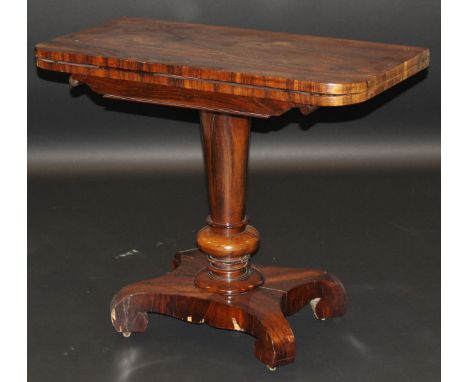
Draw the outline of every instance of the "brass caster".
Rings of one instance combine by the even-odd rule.
[[[127,338],[131,336],[132,332],[122,332],[123,337]]]

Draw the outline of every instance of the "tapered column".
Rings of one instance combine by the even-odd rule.
[[[253,288],[263,283],[263,278],[259,272],[250,266],[250,256],[258,247],[259,235],[256,229],[248,225],[245,213],[246,182],[250,131],[250,118],[223,114],[201,111],[201,131],[206,173],[210,214],[207,219],[207,225],[198,232],[197,239],[198,248],[208,257],[208,267],[200,272],[195,279],[195,284],[199,287],[223,294],[238,294]]]

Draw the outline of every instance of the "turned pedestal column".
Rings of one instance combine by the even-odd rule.
[[[250,118],[241,116],[234,116],[202,111],[201,116],[201,133],[207,179],[208,196],[210,209],[210,214],[207,219],[207,226],[200,230],[197,236],[197,245],[201,252],[207,255],[208,266],[196,275],[195,285],[206,290],[227,295],[243,293],[262,284],[264,280],[260,272],[250,265],[251,254],[257,250],[259,242],[259,232],[249,224],[245,212],[246,185],[250,128]]]

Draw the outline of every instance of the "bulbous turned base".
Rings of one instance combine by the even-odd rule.
[[[308,269],[285,268],[256,265],[257,271],[261,271],[265,279],[264,284],[241,294],[227,296],[194,286],[195,275],[202,275],[207,266],[207,257],[198,250],[189,250],[177,254],[173,262],[174,270],[158,278],[143,281],[124,287],[114,297],[111,303],[111,319],[115,330],[127,336],[133,332],[145,332],[148,322],[148,312],[164,314],[192,323],[204,323],[217,328],[233,330],[247,333],[255,337],[254,355],[270,369],[293,362],[296,351],[294,335],[285,317],[294,313],[310,303],[315,317],[320,320],[343,315],[346,309],[346,293],[341,283],[332,275],[324,271]]]
[[[204,227],[197,233],[197,246],[201,251],[214,257],[218,257],[222,258],[229,257],[238,257],[253,253],[257,250],[259,242],[259,232],[252,226],[246,225],[241,232],[231,233],[232,229],[221,229],[209,226]]]
[[[209,292],[217,293],[225,295],[232,295],[244,293],[263,284],[264,283],[264,279],[261,273],[253,267],[250,267],[245,276],[238,279],[228,280],[217,278],[211,274],[209,268],[202,269],[195,277],[194,284],[199,288],[205,289]]]
[[[206,254],[208,262],[208,266],[200,271],[195,278],[195,285],[210,292],[228,295],[240,294],[259,286],[263,284],[264,279],[261,273],[250,265],[250,254],[257,250],[259,242],[259,232],[253,227],[246,224],[246,218],[236,227],[214,223],[209,216],[208,221],[208,225],[201,229],[197,235],[197,246],[202,253]]]

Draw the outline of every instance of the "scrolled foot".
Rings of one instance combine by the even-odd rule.
[[[252,319],[248,332],[256,337],[254,348],[255,356],[270,369],[293,362],[295,358],[296,352],[295,336],[291,328],[282,311],[281,304],[281,293],[278,291],[259,287],[251,295],[249,299],[249,308]]]
[[[271,267],[263,267],[262,269],[266,277],[266,282],[263,288],[269,288],[283,292],[282,301],[282,310],[287,316],[295,313],[308,304],[310,304],[315,317],[320,320],[344,315],[347,307],[347,301],[346,292],[340,281],[330,273],[320,270],[287,268],[279,269]]]
[[[320,320],[325,320],[330,318],[342,316],[346,313],[347,305],[347,297],[346,292],[341,282],[334,276],[328,273],[327,276],[324,280],[319,281],[320,289],[320,297],[315,298],[310,301],[315,317]]]
[[[129,337],[132,332],[145,332],[148,324],[147,310],[148,312],[150,310],[146,308],[146,302],[142,297],[144,296],[134,295],[129,295],[124,297],[120,296],[126,292],[123,290],[114,297],[111,303],[111,321],[116,331],[121,333],[125,337]]]

